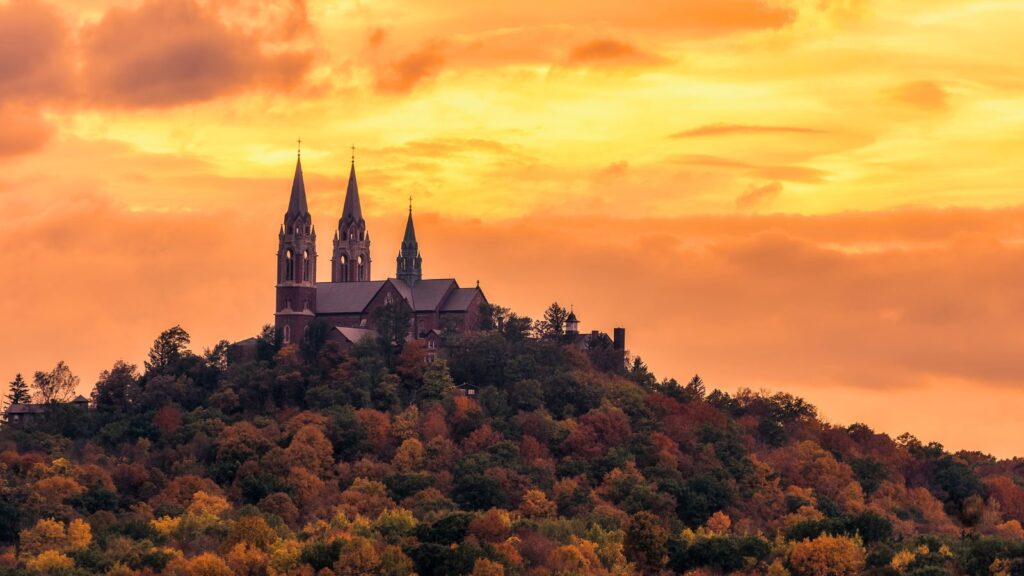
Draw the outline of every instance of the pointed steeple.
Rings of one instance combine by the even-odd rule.
[[[298,157],[296,166],[286,218],[290,216],[303,216],[308,214],[308,210],[305,190],[301,162],[301,156]]]
[[[339,227],[342,228],[363,223],[364,221],[361,209],[356,174],[353,160],[350,168],[350,172],[342,216]]]
[[[419,251],[415,231],[412,214],[412,207],[410,198],[409,212],[405,232],[401,246],[401,249],[396,259],[397,265],[397,270],[396,277],[411,286],[417,281],[422,278],[422,258]]]

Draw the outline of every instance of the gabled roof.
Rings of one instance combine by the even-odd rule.
[[[431,311],[439,309],[449,291],[458,289],[458,283],[453,279],[429,279],[425,280],[418,280],[413,287],[413,291],[414,309],[418,311]]]
[[[445,302],[441,310],[444,312],[464,312],[468,311],[473,299],[478,293],[482,295],[482,291],[477,287],[471,288],[457,288]]]
[[[363,282],[322,282],[316,284],[317,296],[316,308],[318,313],[328,314],[349,313],[362,313],[384,285],[386,281],[365,281]]]

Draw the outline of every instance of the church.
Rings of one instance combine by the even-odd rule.
[[[479,310],[488,301],[479,286],[464,288],[453,278],[423,278],[423,260],[416,237],[411,204],[394,275],[384,280],[372,280],[371,239],[367,223],[363,216],[353,157],[341,215],[333,235],[329,282],[318,282],[316,232],[308,209],[300,155],[297,161],[288,205],[279,234],[277,261],[275,327],[277,337],[282,344],[299,343],[312,319],[324,319],[332,326],[329,338],[345,346],[354,344],[363,338],[375,335],[373,320],[375,309],[403,301],[413,314],[409,337],[425,340],[429,351],[436,349],[443,333],[473,331],[479,324]]]

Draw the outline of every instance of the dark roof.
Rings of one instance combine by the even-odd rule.
[[[574,315],[574,311],[570,311],[570,313],[566,319],[566,322],[578,322],[578,320],[575,314]]]
[[[34,414],[46,412],[46,404],[22,403],[17,403],[9,406],[6,411],[7,414]]]
[[[468,311],[472,301],[476,294],[481,292],[479,288],[457,288],[445,302],[442,308],[443,312],[464,312]]]
[[[322,282],[316,284],[317,296],[316,308],[318,313],[362,313],[386,282],[384,281],[365,281],[363,282]]]
[[[363,216],[361,212],[361,205],[358,190],[357,180],[353,161],[351,166],[350,173],[343,209],[339,228],[349,225],[358,224],[363,222]]]
[[[410,303],[414,310],[419,311],[434,311],[440,308],[449,289],[459,289],[455,279],[429,279],[416,281],[411,290],[412,300]],[[396,279],[390,279],[396,286],[400,283],[405,284],[402,280]],[[405,289],[409,290],[407,284]]]
[[[297,161],[289,203],[287,215],[304,215],[308,214],[308,210],[302,170],[301,163],[301,157]]]

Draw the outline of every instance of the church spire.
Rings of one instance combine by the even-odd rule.
[[[405,232],[401,246],[401,249],[397,257],[397,278],[402,280],[411,286],[422,278],[422,258],[419,251],[415,231],[412,214],[411,197],[410,199],[409,212]]]
[[[350,173],[349,177],[340,225],[343,227],[348,226],[364,223],[359,196],[358,187],[353,157],[350,169]]]
[[[334,240],[334,252],[332,258],[332,282],[346,282],[367,281],[371,279],[370,238],[362,212],[354,162],[354,146],[343,209]]]
[[[305,216],[309,214],[308,210],[301,163],[301,155],[297,160],[289,202],[288,210],[286,214],[286,219],[298,216]]]

